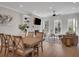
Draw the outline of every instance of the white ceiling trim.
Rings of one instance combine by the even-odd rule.
[[[36,15],[35,15],[32,13],[28,11],[21,11],[10,7],[0,4],[0,7],[6,8],[19,13],[24,15],[33,16],[40,17]]]
[[[22,14],[23,14],[31,13],[26,11],[27,12],[25,13],[25,11],[21,11],[10,7],[0,4],[0,7],[3,7],[14,11]]]

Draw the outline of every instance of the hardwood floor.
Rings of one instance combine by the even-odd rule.
[[[44,45],[44,51],[43,54],[40,50],[40,55],[38,56],[43,57],[78,57],[79,55],[79,44],[76,48],[76,46],[69,47],[63,46],[60,40],[58,41],[60,42],[53,42],[55,43],[50,42],[46,42],[46,40],[43,45]]]

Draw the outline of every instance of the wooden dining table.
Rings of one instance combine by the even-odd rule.
[[[24,44],[25,44],[30,47],[33,47],[39,44],[39,43],[44,41],[46,39],[35,38],[37,37],[32,37],[30,38],[23,38],[23,40]]]
[[[39,55],[39,46],[38,46],[41,42],[43,45],[43,41],[46,39],[42,39],[34,37],[31,37],[27,38],[23,38],[23,41],[26,46],[31,48],[35,48],[33,49],[37,48],[37,55]]]

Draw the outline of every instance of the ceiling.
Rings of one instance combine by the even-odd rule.
[[[74,3],[72,2],[0,2],[1,7],[2,6],[5,6],[11,9],[11,8],[16,10],[17,11],[24,12],[25,13],[29,12],[41,17],[45,17],[49,16],[53,14],[52,11],[55,10],[56,12],[56,14],[64,14],[77,13],[79,12],[79,2]]]

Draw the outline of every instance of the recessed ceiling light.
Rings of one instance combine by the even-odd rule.
[[[23,7],[23,5],[19,5],[19,7]]]

